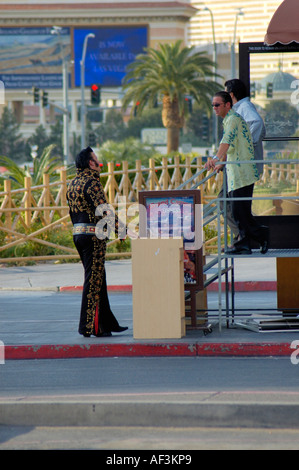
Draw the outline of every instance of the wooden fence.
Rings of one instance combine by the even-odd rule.
[[[0,253],[10,249],[10,256],[0,258],[0,263],[28,261],[68,259],[78,259],[78,254],[72,243],[71,233],[72,229],[67,205],[66,192],[68,183],[65,167],[58,170],[59,178],[54,182],[50,182],[49,174],[43,174],[43,185],[33,186],[30,176],[25,178],[24,188],[12,189],[12,180],[4,180],[4,191],[0,192]],[[171,160],[165,157],[158,165],[154,159],[150,159],[148,168],[142,167],[141,162],[137,160],[135,168],[129,168],[128,162],[123,162],[121,170],[112,163],[108,163],[108,171],[103,173],[101,177],[108,203],[117,207],[118,202],[124,198],[128,205],[134,202],[138,202],[138,193],[142,190],[158,190],[175,189],[193,175],[203,168],[202,158],[198,157],[191,161],[191,157],[186,157],[185,161],[180,161],[180,157],[175,157]],[[296,186],[299,193],[298,178],[298,170],[292,165],[285,165],[273,164],[264,166],[264,174],[258,184],[266,184],[270,181],[280,182],[284,181]],[[211,198],[215,198],[222,184],[222,174],[220,173],[201,186],[203,202]],[[42,246],[52,251],[51,255],[18,256],[17,249],[29,242]],[[68,243],[48,241],[49,236],[55,232],[68,234]],[[196,178],[192,184],[200,183],[201,176]],[[121,256],[130,256],[130,253],[117,253]],[[118,255],[115,253],[107,253],[107,257]],[[108,246],[116,242],[111,241]],[[190,188],[190,184],[185,187]]]

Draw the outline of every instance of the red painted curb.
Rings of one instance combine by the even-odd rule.
[[[59,287],[59,291],[63,292],[66,291],[66,292],[69,291],[81,291],[83,290],[83,286],[62,286],[64,287]]]
[[[278,356],[290,356],[292,351],[289,343],[213,343],[209,344],[197,344],[197,355],[200,356],[245,356],[252,357],[257,356],[261,357]]]
[[[157,356],[196,356],[196,344],[179,344],[175,343],[155,344],[138,344],[134,345],[104,344],[68,345],[41,345],[32,346],[28,345],[10,346],[5,346],[5,359],[47,359],[70,358],[105,357]]]
[[[165,357],[175,356],[179,357],[187,356],[216,357],[225,356],[229,357],[238,356],[246,356],[251,357],[258,356],[262,357],[271,356],[290,356],[292,351],[289,343],[182,343],[159,343],[147,344],[138,343],[125,345],[105,344],[67,345],[31,345],[5,346],[5,360],[36,359],[51,359],[113,357]]]
[[[234,287],[236,292],[249,292],[256,291],[254,292],[261,291],[277,291],[277,281],[242,281],[234,283]],[[211,283],[207,288],[208,291],[214,292],[218,291],[218,283]],[[221,289],[223,293],[225,290],[225,283],[221,283]],[[231,283],[229,283],[229,289],[231,289]]]
[[[126,292],[132,292],[132,285],[114,285],[112,286],[107,286],[107,290],[111,292],[112,291],[116,291],[121,292],[119,291]]]
[[[277,290],[277,281],[242,281],[240,282],[234,282],[235,292],[244,292],[273,291]],[[107,287],[108,291],[113,292],[132,292],[132,285],[112,285]],[[65,286],[58,289],[62,292],[73,291],[82,291],[82,286]],[[218,283],[211,283],[207,288],[208,291],[214,292],[218,292]],[[225,283],[221,283],[221,289],[223,293],[225,290]],[[231,287],[231,283],[229,283],[229,290]]]

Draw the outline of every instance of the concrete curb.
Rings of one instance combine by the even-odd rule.
[[[253,343],[244,343],[240,342],[224,343],[217,343],[213,342],[207,343],[188,342],[180,343],[176,342],[146,343],[140,343],[136,342],[136,344],[117,344],[107,343],[95,344],[65,345],[61,344],[57,345],[11,345],[5,346],[4,356],[4,360],[44,359],[89,358],[112,357],[217,357],[290,357],[293,350],[288,342],[280,343],[269,342]]]
[[[242,281],[240,282],[235,282],[234,286],[236,292],[253,292],[276,291],[277,289],[277,281]],[[36,287],[0,287],[0,291],[43,291],[66,292],[81,292],[83,288],[82,285],[74,286],[52,286],[42,287],[44,286]],[[132,285],[111,285],[107,287],[109,292],[132,292]],[[218,292],[218,283],[211,283],[207,288],[207,292]],[[225,292],[225,283],[221,283],[221,288],[222,292]],[[231,289],[231,285],[229,282],[229,289]]]
[[[277,291],[277,281],[242,281],[240,282],[234,282],[235,292],[246,292]],[[108,291],[112,292],[115,291],[132,292],[132,285],[114,285],[112,286],[108,286]],[[83,286],[64,286],[57,289],[62,292],[73,291],[81,291]],[[214,292],[218,292],[218,283],[212,283],[207,287],[207,291]],[[224,282],[223,284],[222,282],[221,287],[222,292],[225,292],[226,287]],[[231,289],[231,283],[229,283],[229,289]]]
[[[42,402],[31,400],[23,402],[9,400],[0,403],[1,425],[44,426],[117,426],[176,427],[229,427],[252,428],[278,428],[298,429],[299,417],[299,404],[261,403],[218,403],[212,401],[208,403],[180,402],[171,403],[163,402],[155,403],[147,401],[139,402],[121,402],[96,400],[88,402],[79,399],[71,401],[56,401],[46,400]]]

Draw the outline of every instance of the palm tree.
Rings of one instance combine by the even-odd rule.
[[[112,161],[116,163],[127,161],[131,164],[135,164],[136,160],[141,160],[142,163],[147,163],[149,158],[153,158],[157,153],[154,147],[150,146],[149,144],[140,142],[140,140],[133,137],[130,137],[120,142],[115,142],[115,140],[109,140],[104,143],[100,148],[98,154],[100,161],[104,162],[108,162]]]
[[[12,179],[18,187],[24,187],[25,181],[25,176],[31,176],[32,178],[33,185],[37,185],[42,184],[43,180],[43,173],[49,173],[54,179],[59,177],[55,174],[57,169],[62,166],[61,160],[59,158],[50,156],[55,145],[51,145],[45,148],[40,158],[35,158],[33,164],[33,170],[31,174],[27,165],[23,168],[21,167],[13,160],[8,157],[0,156],[0,165],[5,167],[7,171],[1,178],[3,179],[8,178]]]
[[[135,61],[128,66],[128,72],[124,78],[123,87],[125,94],[123,98],[123,109],[127,109],[131,104],[136,112],[140,114],[145,106],[154,106],[157,101],[162,101],[162,115],[163,125],[168,129],[167,146],[168,153],[178,150],[179,144],[179,131],[184,125],[184,118],[186,110],[186,97],[190,96],[210,114],[211,110],[211,98],[221,87],[210,77],[215,77],[213,68],[215,64],[202,52],[195,52],[193,47],[181,47],[182,41],[178,40],[173,44],[160,44],[159,50],[151,48],[145,48],[146,53],[137,55]]]

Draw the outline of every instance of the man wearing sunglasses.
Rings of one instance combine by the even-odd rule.
[[[268,249],[268,228],[259,224],[253,216],[251,210],[252,203],[251,199],[245,200],[235,200],[235,198],[252,198],[254,186],[254,184],[259,178],[259,173],[256,165],[254,162],[254,150],[252,138],[248,125],[242,117],[232,109],[233,105],[232,98],[228,92],[222,91],[215,94],[213,98],[212,105],[216,115],[223,119],[223,127],[224,133],[217,152],[215,156],[207,162],[206,168],[218,171],[223,169],[223,162],[227,161],[226,167],[227,183],[227,190],[229,197],[233,198],[231,202],[232,206],[232,213],[239,229],[239,238],[227,252],[229,254],[251,254],[250,239],[256,240],[260,245],[261,253],[266,253]],[[241,162],[231,164],[228,162]]]

